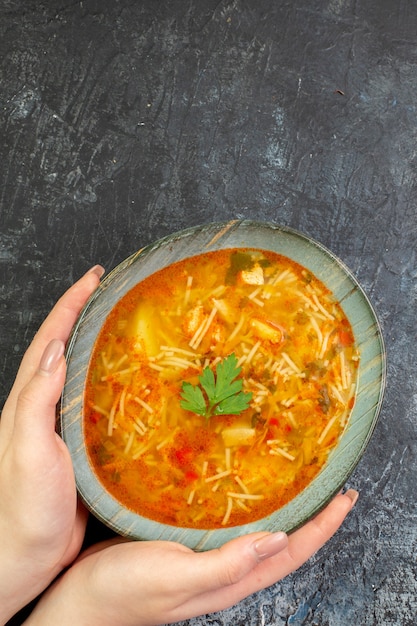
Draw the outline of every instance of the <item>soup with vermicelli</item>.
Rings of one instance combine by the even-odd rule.
[[[127,508],[153,520],[180,527],[216,528],[245,524],[268,515],[294,498],[318,473],[346,427],[355,398],[358,352],[350,323],[330,292],[308,269],[274,252],[252,249],[229,249],[201,254],[175,263],[141,281],[118,302],[107,318],[95,344],[89,368],[84,401],[84,430],[89,459],[102,486]]]

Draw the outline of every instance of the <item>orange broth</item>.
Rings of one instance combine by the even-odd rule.
[[[243,524],[262,518],[289,502],[316,476],[342,434],[354,403],[358,355],[349,321],[329,290],[308,270],[285,257],[269,251],[246,249],[230,249],[202,254],[173,264],[143,280],[124,296],[109,315],[97,339],[91,359],[85,393],[84,426],[86,446],[94,470],[103,486],[127,508],[153,520],[180,527],[217,528]],[[201,416],[180,407],[182,381],[197,385],[204,366],[213,368],[230,354],[237,356],[244,391],[253,394],[248,408],[239,415]]]

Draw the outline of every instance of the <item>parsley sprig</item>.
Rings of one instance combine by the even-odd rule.
[[[252,397],[252,392],[242,392],[243,380],[238,377],[242,368],[237,365],[238,360],[235,354],[233,353],[217,364],[215,374],[209,366],[205,367],[202,373],[198,378],[200,384],[195,386],[188,382],[183,382],[181,390],[181,407],[208,418],[214,415],[238,414],[247,409]]]

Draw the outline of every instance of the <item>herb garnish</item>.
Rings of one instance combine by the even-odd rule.
[[[214,415],[238,414],[247,409],[252,397],[252,392],[242,392],[243,383],[242,379],[236,379],[242,369],[237,365],[238,361],[234,352],[216,365],[216,376],[209,366],[204,368],[202,374],[198,377],[200,385],[195,386],[188,382],[183,382],[181,392],[181,407],[208,418]]]

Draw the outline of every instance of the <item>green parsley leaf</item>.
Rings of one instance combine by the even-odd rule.
[[[206,401],[204,397],[203,393],[200,387],[194,387],[191,383],[187,382],[183,382],[182,389],[182,396],[181,407],[187,410],[191,411],[200,415],[206,415]]]
[[[214,374],[210,367],[204,368],[202,373],[199,377],[200,384],[206,393],[208,398],[213,398],[215,395],[216,386],[216,382]]]
[[[216,368],[216,387],[214,397],[214,401],[216,404],[223,401],[225,399],[238,393],[243,388],[243,382],[241,379],[233,380],[241,373],[241,367],[237,367],[238,360],[234,353],[219,363]]]
[[[241,393],[234,396],[229,397],[222,401],[222,402],[215,406],[214,410],[214,414],[217,415],[239,414],[248,408],[249,402],[246,396],[253,395],[250,393]]]
[[[190,383],[183,382],[181,393],[181,407],[208,418],[213,415],[239,414],[248,408],[252,396],[251,392],[242,392],[243,380],[238,378],[242,368],[237,365],[238,361],[235,354],[231,354],[216,365],[216,375],[207,365],[199,377],[200,386],[194,386]]]

